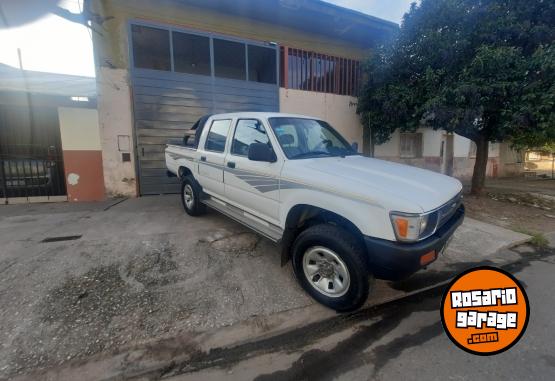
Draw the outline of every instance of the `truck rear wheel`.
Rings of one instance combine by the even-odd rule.
[[[367,299],[370,287],[374,279],[368,271],[364,258],[365,253],[359,242],[348,232],[340,227],[328,224],[323,224],[310,227],[299,234],[292,247],[292,263],[295,274],[302,287],[316,300],[322,304],[339,312],[344,312],[354,310],[360,307]]]
[[[201,188],[192,176],[188,175],[183,178],[181,189],[181,198],[183,206],[187,214],[194,216],[198,216],[204,214],[206,210],[206,206],[200,202]]]

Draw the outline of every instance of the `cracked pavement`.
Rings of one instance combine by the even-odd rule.
[[[213,349],[278,334],[302,325],[315,324],[337,316],[334,312],[317,304],[301,290],[289,266],[281,267],[278,247],[214,211],[201,218],[188,217],[183,211],[177,196],[169,195],[98,203],[7,205],[0,210],[0,378],[73,367],[85,364],[96,370],[87,377],[79,370],[81,380],[98,379],[101,369],[106,378],[117,377],[123,372],[142,373],[141,367],[156,369],[178,363],[175,356],[188,355],[203,359],[204,353],[219,353]],[[518,253],[504,251],[491,256],[501,248],[527,238],[527,236],[479,222],[470,222],[459,229],[457,238],[448,252],[428,269],[403,282],[394,283],[378,281],[366,306],[378,305],[443,281],[462,269],[487,258],[493,264],[518,258]],[[75,379],[75,375],[69,371],[67,379]],[[63,379],[58,373],[53,379]]]

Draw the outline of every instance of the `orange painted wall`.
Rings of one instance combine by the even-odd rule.
[[[105,199],[105,192],[103,175],[102,156],[102,152],[94,150],[63,150],[63,156],[66,182],[69,201],[99,201]]]

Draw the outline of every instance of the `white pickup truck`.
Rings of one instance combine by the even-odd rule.
[[[304,289],[319,302],[338,311],[346,311],[358,308],[364,303],[375,278],[397,280],[405,278],[434,261],[442,253],[455,230],[463,222],[462,185],[458,180],[441,174],[405,165],[364,157],[325,121],[305,116],[276,113],[245,112],[204,116],[196,123],[191,134],[176,144],[168,144],[165,155],[169,175],[182,180],[181,197],[184,209],[191,216],[201,215],[208,206],[247,226],[271,240],[281,244],[282,266],[291,259],[295,275]]]

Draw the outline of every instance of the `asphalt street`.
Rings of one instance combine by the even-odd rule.
[[[174,370],[171,380],[219,380],[223,378],[234,380],[333,380],[479,380],[483,379],[494,380],[555,380],[555,295],[555,250],[528,253],[525,260],[503,267],[522,282],[528,295],[531,308],[530,321],[526,332],[519,342],[508,351],[494,356],[475,356],[462,351],[451,342],[443,331],[439,311],[443,288],[437,288],[358,314],[342,316],[322,324],[310,326],[304,331],[259,343],[257,347],[245,348],[238,347],[191,361],[184,367]]]

